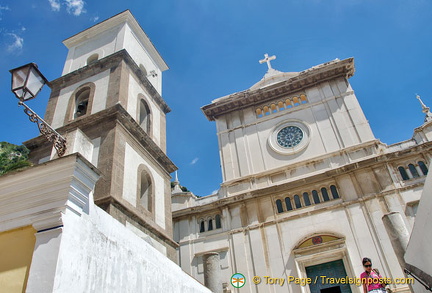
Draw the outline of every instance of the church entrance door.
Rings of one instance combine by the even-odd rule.
[[[350,293],[352,292],[349,284],[341,284],[335,283],[340,280],[346,278],[347,275],[345,269],[344,264],[342,259],[337,260],[316,265],[309,266],[305,268],[306,270],[307,277],[312,279],[312,283],[308,285],[311,293]],[[314,285],[314,280],[317,282]]]

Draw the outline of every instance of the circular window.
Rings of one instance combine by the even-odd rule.
[[[303,132],[299,127],[295,126],[289,126],[282,128],[277,134],[277,142],[281,147],[286,148],[292,148],[298,145],[304,137]]]
[[[278,153],[287,155],[291,154],[296,153],[302,150],[308,145],[309,141],[309,137],[310,131],[308,127],[303,122],[297,121],[292,120],[290,121],[286,121],[282,123],[275,127],[270,136],[268,142],[272,149]]]

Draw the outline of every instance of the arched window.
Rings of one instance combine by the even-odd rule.
[[[208,224],[208,231],[214,230],[213,229],[213,220],[211,219],[209,219]]]
[[[307,192],[306,192],[304,193],[303,194],[303,198],[305,205],[306,206],[310,206],[311,204],[309,196]]]
[[[283,211],[282,201],[279,199],[277,200],[276,201],[277,212],[279,213],[282,213]]]
[[[279,100],[278,105],[279,110],[284,110],[285,109],[284,104],[281,100],[280,102]]]
[[[139,111],[139,123],[140,125],[147,134],[150,134],[151,124],[151,113],[149,108],[146,102],[142,99],[140,100]]]
[[[90,95],[90,87],[84,87],[76,93],[75,98],[75,113],[74,118],[77,118],[87,114],[89,101]]]
[[[319,200],[318,192],[315,190],[313,190],[312,193],[313,199],[315,204],[321,203],[320,202],[320,198]]]
[[[302,207],[301,203],[300,198],[298,195],[294,195],[294,201],[296,208],[300,208]]]
[[[428,174],[428,169],[424,162],[423,161],[419,161],[418,164],[423,174],[426,175]]]
[[[99,55],[96,53],[88,57],[87,61],[87,65],[89,65],[95,62],[99,59]]]
[[[338,199],[340,197],[338,193],[337,189],[335,185],[331,185],[330,188],[332,195],[334,199]]]
[[[147,72],[144,66],[142,65],[144,64],[140,64],[139,67],[139,69],[143,72],[144,76],[147,76]]]
[[[222,228],[221,227],[221,218],[219,214],[218,213],[215,217],[215,219],[216,229]]]
[[[152,208],[153,186],[151,178],[148,173],[144,170],[142,170],[140,176],[140,195],[139,193],[140,198],[139,202],[145,209],[151,212]]]
[[[399,168],[398,166],[398,169],[403,180],[409,180],[409,177],[404,167],[400,166]]]
[[[291,199],[288,197],[285,198],[285,202],[286,206],[288,212],[289,211],[293,209],[291,202]]]
[[[205,225],[204,220],[201,220],[200,223],[200,232],[205,232]]]
[[[321,190],[322,196],[324,201],[329,201],[330,199],[326,188],[321,188]]]
[[[306,95],[302,94],[301,96],[300,94],[300,99],[302,104],[307,103],[307,100]]]
[[[409,164],[408,167],[410,171],[413,178],[418,178],[419,176],[418,172],[414,165],[413,164]]]

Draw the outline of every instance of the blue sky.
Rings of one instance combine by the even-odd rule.
[[[415,98],[415,93],[419,94],[427,105],[432,106],[432,0],[276,0],[258,1],[246,0],[226,1],[192,0],[106,1],[60,0],[0,0],[0,86],[2,105],[0,140],[18,144],[38,135],[37,126],[29,122],[10,90],[10,69],[31,62],[36,62],[49,81],[60,77],[67,52],[63,40],[126,9],[130,9],[169,66],[163,77],[163,97],[172,109],[167,118],[168,155],[179,168],[180,182],[198,195],[208,195],[218,188],[221,181],[221,174],[215,124],[207,120],[199,108],[216,98],[248,88],[261,79],[268,67],[258,62],[265,53],[278,56],[272,64],[275,69],[288,72],[304,70],[312,66],[338,58],[355,57],[356,72],[350,81],[376,137],[385,143],[390,144],[411,138],[414,128],[421,125],[424,117],[419,104]],[[27,104],[43,116],[49,95],[49,88],[45,88],[35,100]]]

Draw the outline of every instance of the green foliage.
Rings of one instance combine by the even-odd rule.
[[[29,150],[23,145],[18,146],[18,145],[11,144],[7,142],[0,142],[0,175],[6,174],[6,173],[11,171],[16,170],[27,167],[32,165],[28,160]]]
[[[190,192],[187,187],[182,186],[180,185],[181,190],[184,192]],[[171,188],[172,190],[175,186],[175,185],[174,181],[171,181]]]

